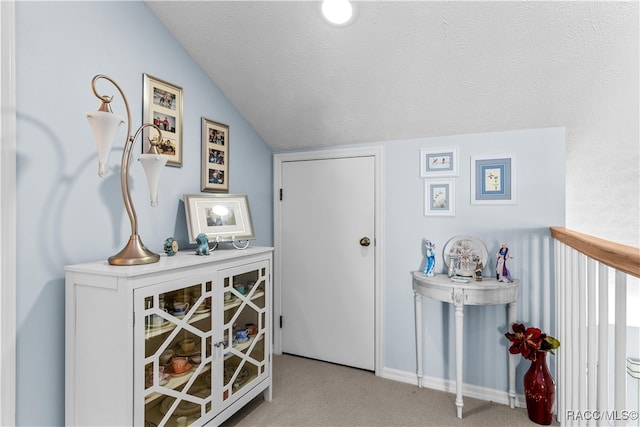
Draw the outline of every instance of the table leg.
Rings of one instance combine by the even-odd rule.
[[[456,398],[455,402],[457,411],[457,417],[462,418],[463,401],[462,394],[463,370],[463,306],[464,308],[463,300],[464,296],[462,290],[455,290],[458,291],[454,295],[455,314],[456,356]]]
[[[423,354],[422,331],[423,326],[422,313],[422,296],[418,293],[416,291],[414,296],[415,302],[415,314],[416,344],[417,366],[417,379],[418,387],[422,389],[423,369]]]
[[[515,375],[516,371],[516,355],[509,353],[508,357],[509,377],[509,403],[511,409],[515,409],[516,393]],[[517,302],[513,302],[508,304],[508,327],[510,331],[512,326],[516,321],[517,309]]]

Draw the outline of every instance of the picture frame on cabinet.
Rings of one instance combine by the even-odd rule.
[[[204,195],[200,194],[188,194],[184,197],[189,243],[196,243],[196,237],[201,233],[207,234],[209,242],[222,242],[247,241],[255,238],[247,195],[219,194]]]
[[[424,180],[424,216],[455,216],[455,183],[453,179],[443,179],[439,180]]]
[[[229,126],[206,118],[202,117],[202,151],[201,156],[202,160],[201,175],[201,191],[206,192],[229,192]]]
[[[471,156],[471,204],[515,204],[516,200],[515,175],[516,177],[515,155],[507,155],[479,156]]]
[[[157,148],[159,152],[168,156],[167,166],[182,167],[183,161],[183,93],[182,88],[145,73],[143,77],[143,123],[152,123],[162,130],[162,140]],[[149,149],[149,127],[144,127],[143,136],[142,152],[146,153]],[[151,132],[153,142],[157,142],[156,132]]]
[[[448,147],[446,148],[442,148],[428,149],[424,148],[420,150],[420,177],[425,178],[448,176],[458,176],[458,147]]]

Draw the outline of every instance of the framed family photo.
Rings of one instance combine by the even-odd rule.
[[[447,176],[458,176],[458,147],[450,147],[448,148],[426,149],[420,149],[420,176],[424,178]]]
[[[224,194],[212,195],[192,194],[184,196],[189,241],[194,244],[199,233],[206,234],[210,242],[228,242],[255,239],[247,195],[234,195]]]
[[[471,158],[471,204],[516,204],[515,173],[515,158],[512,154],[502,156],[475,156]]]
[[[202,117],[202,156],[201,179],[201,191],[208,192],[228,192],[229,188],[229,126]]]
[[[162,154],[169,155],[168,166],[182,167],[183,149],[182,137],[183,133],[183,95],[182,88],[151,76],[143,73],[144,78],[143,91],[143,123],[152,123],[162,130],[162,141],[159,142],[158,151]],[[148,136],[150,128],[145,128],[142,149],[145,154],[149,148]],[[158,138],[156,134],[152,139],[155,143]]]
[[[424,216],[455,216],[455,185],[453,179],[444,179],[440,180],[424,180],[424,199],[425,205]]]

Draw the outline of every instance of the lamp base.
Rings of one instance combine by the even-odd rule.
[[[130,239],[127,245],[117,254],[109,257],[108,261],[110,265],[124,266],[149,264],[154,263],[159,261],[160,257],[158,254],[152,252],[145,247],[138,234],[130,235]]]

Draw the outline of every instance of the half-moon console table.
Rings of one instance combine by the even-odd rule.
[[[474,281],[472,277],[467,283],[453,282],[447,275],[441,274],[428,277],[420,272],[413,272],[413,285],[415,297],[415,313],[417,346],[417,373],[418,387],[422,388],[423,368],[423,336],[422,296],[455,305],[455,325],[456,383],[456,397],[457,417],[462,418],[463,401],[462,396],[463,364],[463,309],[465,305],[489,305],[508,304],[508,325],[511,326],[516,320],[517,302],[519,286],[519,281],[515,280],[511,283],[499,282],[494,278],[483,277],[482,281]],[[509,367],[509,401],[511,409],[515,408],[515,375],[516,355],[509,355],[508,359]]]

